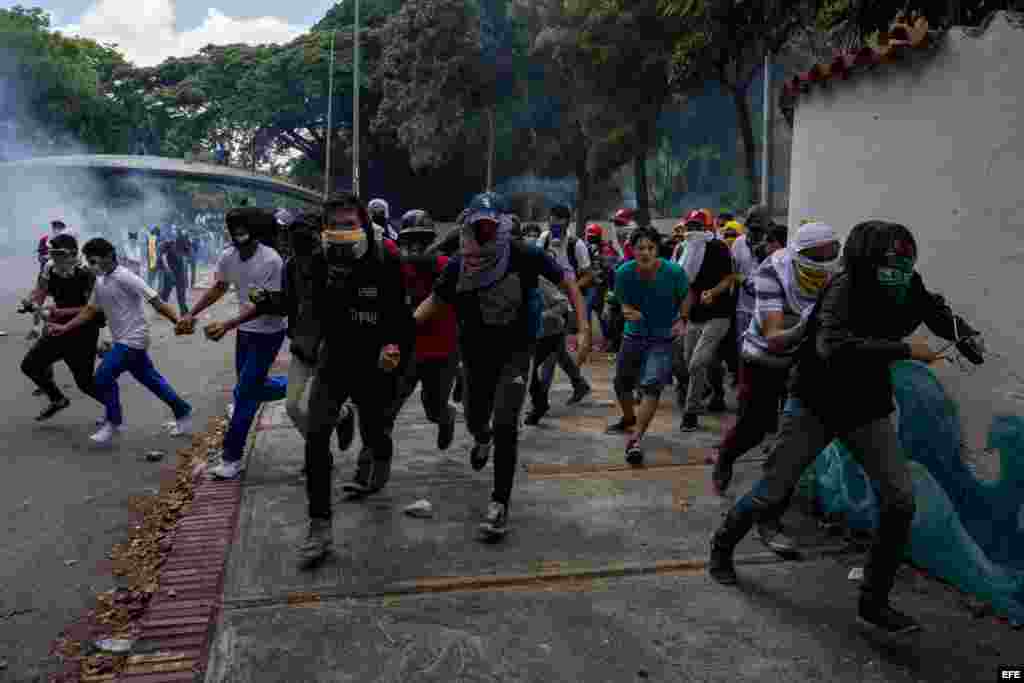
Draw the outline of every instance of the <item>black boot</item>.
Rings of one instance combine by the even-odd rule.
[[[349,494],[360,495],[366,494],[370,489],[370,478],[373,468],[374,461],[372,451],[364,447],[360,452],[357,458],[357,464],[356,471],[351,481],[343,485],[343,491]]]
[[[735,548],[751,529],[754,523],[754,516],[752,512],[741,512],[737,507],[733,507],[711,540],[711,551],[708,566],[708,572],[713,579],[724,585],[733,585],[737,583],[737,577],[733,561],[733,553]]]
[[[908,538],[914,513],[913,502],[902,506],[896,505],[883,508],[878,531],[865,566],[858,612],[859,621],[878,628],[889,634],[902,634],[919,630],[920,626],[914,619],[893,609],[889,604],[889,595],[894,585],[896,572],[902,561],[903,550]]]

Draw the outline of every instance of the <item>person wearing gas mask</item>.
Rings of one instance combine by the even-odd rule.
[[[388,202],[383,199],[378,198],[371,200],[367,206],[371,221],[374,226],[377,239],[387,239],[392,241],[396,241],[398,235],[390,219],[390,208]]]
[[[585,307],[574,279],[555,260],[536,247],[517,244],[511,237],[511,221],[507,219],[504,198],[490,192],[473,198],[468,216],[460,227],[461,251],[448,264],[435,284],[433,293],[417,309],[415,315],[418,325],[443,315],[449,307],[454,307],[457,318],[465,387],[464,404],[467,427],[474,440],[470,455],[471,467],[481,471],[494,451],[494,487],[480,530],[487,540],[501,539],[508,531],[509,503],[514,481],[518,451],[519,418],[531,365],[531,348],[537,333],[537,321],[531,314],[538,278],[544,278],[564,291],[573,306],[582,334],[580,354],[589,352],[591,337],[584,323]]]
[[[325,270],[314,296],[314,315],[322,322],[326,354],[318,369],[310,400],[309,427],[305,451],[309,525],[306,541],[299,547],[299,560],[308,568],[326,556],[332,545],[332,495],[329,442],[343,403],[350,398],[358,408],[360,437],[364,447],[357,460],[355,476],[346,491],[363,495],[379,491],[389,480],[393,450],[391,429],[400,380],[413,353],[415,329],[399,262],[376,238],[369,216],[360,199],[352,194],[332,197],[324,204],[324,230],[321,236]]]
[[[323,280],[325,267],[322,255],[321,238],[323,219],[321,213],[302,213],[293,219],[279,216],[278,221],[285,223],[290,254],[284,265],[284,277],[280,296],[268,291],[266,298],[257,298],[254,313],[261,315],[284,315],[287,320],[287,335],[291,357],[287,379],[286,412],[303,438],[307,438],[309,431],[309,404],[316,375],[316,369],[323,356],[323,324],[313,313],[315,287]],[[343,452],[350,447],[354,438],[355,415],[350,405],[344,404],[335,431],[339,450]]]
[[[705,407],[704,400],[709,385],[708,376],[713,364],[720,363],[718,349],[729,330],[734,310],[729,299],[723,296],[709,302],[702,294],[720,285],[732,276],[732,259],[724,242],[714,239],[708,231],[710,219],[703,211],[691,211],[684,221],[686,246],[682,255],[680,265],[686,273],[693,297],[686,333],[681,343],[676,340],[674,363],[678,369],[675,376],[686,376],[687,386],[680,429],[685,432],[698,430],[698,415],[707,410],[722,410],[724,406],[720,395],[713,396],[711,402]]]
[[[83,327],[94,326],[98,316],[102,314],[110,329],[113,344],[96,371],[94,379],[96,395],[100,396],[106,408],[105,421],[90,439],[96,445],[110,444],[122,429],[123,414],[117,380],[122,373],[127,372],[171,408],[175,419],[172,436],[189,436],[192,432],[192,407],[181,399],[155,367],[148,353],[150,337],[144,306],[147,301],[160,315],[176,325],[179,321],[174,310],[160,299],[157,293],[140,278],[117,264],[115,246],[101,237],[88,240],[83,249],[89,267],[96,279],[88,302],[71,321],[63,324],[53,322],[48,325],[49,334],[60,336],[72,336]],[[95,343],[89,351],[95,354]]]
[[[541,249],[551,255],[574,281],[581,291],[586,291],[591,286],[593,277],[589,252],[586,244],[568,232],[570,228],[571,213],[568,207],[559,205],[552,208],[549,223],[549,230],[542,234],[538,243]],[[567,344],[558,347],[543,363],[541,379],[549,389],[553,381],[556,363],[569,378],[574,391],[567,402],[570,405],[578,403],[591,393],[591,387],[582,375],[580,367],[570,354]],[[575,321],[570,316],[567,322],[566,331],[567,335],[583,332],[572,328]],[[586,355],[579,355],[579,363],[585,363]]]
[[[393,413],[395,418],[418,385],[422,385],[421,400],[427,419],[438,426],[437,446],[440,451],[447,450],[454,437],[456,410],[449,402],[458,369],[457,342],[457,330],[454,312],[449,310],[442,316],[416,327],[415,356],[403,377]],[[398,240],[403,278],[413,309],[429,297],[437,280],[449,261],[449,257],[427,253],[427,248],[438,238],[431,216],[422,210],[412,210],[404,214]]]
[[[283,285],[283,263],[279,253],[253,238],[246,220],[247,211],[234,209],[225,218],[232,246],[225,250],[216,267],[214,284],[195,305],[191,313],[184,315],[177,327],[178,334],[194,334],[196,317],[219,301],[233,285],[238,293],[239,309],[237,315],[225,321],[211,323],[204,329],[207,339],[219,342],[229,331],[237,329],[235,359],[238,381],[233,393],[234,405],[228,429],[224,436],[221,462],[210,470],[211,476],[218,479],[234,479],[245,469],[242,460],[249,431],[261,403],[271,396],[276,396],[278,389],[268,382],[268,374],[283,343],[287,326],[283,315],[261,314],[253,300],[268,293],[280,293]]]
[[[604,230],[599,224],[593,223],[587,226],[585,236],[592,266],[591,270],[592,276],[591,287],[587,290],[586,295],[588,314],[588,322],[595,314],[602,334],[602,340],[606,349],[610,335],[609,327],[603,312],[608,292],[613,286],[614,271],[618,264],[619,258],[611,244],[604,239]]]
[[[840,243],[833,228],[821,222],[800,226],[792,246],[776,250],[754,271],[755,313],[750,326],[743,336],[737,396],[739,410],[737,422],[729,429],[718,448],[713,474],[713,483],[719,495],[724,494],[732,480],[734,462],[776,430],[780,403],[786,394],[786,384],[797,349],[803,340],[807,322],[819,294],[839,265]],[[787,555],[796,552],[796,543],[784,533],[778,517],[761,521],[758,525],[758,536],[764,544],[777,553]],[[718,292],[711,291],[706,295],[712,299]],[[788,498],[780,509],[788,508]]]
[[[755,523],[777,516],[795,488],[804,470],[833,439],[840,438],[855,454],[880,494],[880,522],[864,571],[858,607],[858,620],[887,634],[902,634],[920,629],[915,619],[890,607],[889,598],[909,535],[916,507],[911,477],[891,416],[895,408],[890,366],[894,362],[908,359],[930,364],[942,358],[923,341],[903,341],[923,323],[936,335],[953,342],[973,363],[982,364],[984,347],[975,331],[951,311],[941,296],[929,292],[915,268],[918,251],[914,237],[905,226],[878,220],[860,223],[851,230],[843,250],[841,272],[830,278],[818,259],[809,256],[793,261],[794,277],[813,287],[827,281],[808,319],[795,324],[808,339],[798,349],[789,387],[790,392],[768,472],[730,511],[712,539],[708,569],[711,577],[723,584],[736,584],[733,550]],[[788,348],[790,340],[783,333],[772,339],[772,353]],[[837,401],[836,387],[842,387],[843,397]]]
[[[95,390],[94,377],[96,350],[103,319],[101,314],[69,335],[59,336],[45,333],[38,339],[23,359],[21,370],[49,400],[49,404],[36,418],[37,422],[48,420],[71,404],[54,380],[52,366],[58,361],[65,361],[80,391],[103,405],[103,400]],[[69,234],[56,235],[49,243],[49,261],[40,276],[38,285],[25,303],[24,310],[35,310],[44,322],[66,322],[77,316],[89,301],[97,277],[79,260],[77,240]],[[53,305],[43,305],[48,297],[53,299]]]

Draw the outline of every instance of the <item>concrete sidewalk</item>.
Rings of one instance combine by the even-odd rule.
[[[184,576],[173,599],[195,603],[216,625],[208,644],[199,623],[187,657],[153,636],[149,655],[134,656],[121,680],[137,682],[191,680],[202,674],[208,682],[404,681],[992,681],[999,665],[1011,665],[1019,635],[990,619],[973,619],[956,592],[907,570],[901,577],[894,601],[923,620],[925,633],[895,642],[861,629],[854,623],[857,585],[846,576],[863,558],[847,555],[808,518],[791,510],[786,522],[807,550],[802,562],[785,562],[769,553],[751,535],[737,551],[742,586],[725,589],[704,574],[709,537],[730,502],[713,495],[704,457],[728,418],[701,418],[709,430],[682,435],[674,406],[666,405],[647,439],[647,466],[635,469],[624,464],[624,439],[602,434],[615,409],[610,398],[610,357],[597,353],[587,369],[595,392],[578,407],[565,408],[569,385],[554,386],[553,410],[539,428],[523,428],[520,469],[510,508],[510,533],[503,543],[491,546],[477,540],[476,527],[489,499],[492,471],[473,472],[468,464],[468,438],[461,423],[449,453],[435,451],[436,427],[426,422],[416,394],[398,420],[393,478],[385,490],[360,502],[345,502],[339,488],[351,475],[358,443],[336,462],[335,555],[314,571],[298,571],[294,550],[306,532],[306,499],[301,476],[303,442],[278,403],[266,406],[251,448],[225,576],[205,584]],[[742,494],[760,471],[759,457],[741,464],[733,490]],[[404,516],[402,508],[422,497],[432,501],[435,515],[427,520]],[[181,628],[188,605],[178,610],[164,602],[170,621],[150,620],[151,628]]]

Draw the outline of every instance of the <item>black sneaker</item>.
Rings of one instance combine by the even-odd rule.
[[[584,383],[574,389],[572,396],[567,400],[567,405],[572,405],[581,402],[584,398],[590,394],[592,390],[589,384]]]
[[[42,389],[38,388],[37,387],[34,391],[33,389],[32,395],[36,397],[43,396],[45,395],[45,393]]]
[[[620,418],[618,421],[608,426],[605,432],[607,434],[624,434],[626,433],[636,426],[636,421],[635,417],[632,421],[626,421],[625,418]]]
[[[712,480],[715,491],[720,496],[724,495],[728,489],[733,475],[733,468],[731,463],[727,463],[720,452],[714,464],[712,475]]]
[[[63,398],[53,401],[36,417],[36,421],[44,421],[50,419],[59,412],[70,406],[70,400],[63,396]]]
[[[918,631],[921,629],[920,625],[915,619],[896,610],[887,604],[870,601],[862,597],[859,602],[858,615],[858,622],[863,625],[877,628],[888,634],[899,635]]]
[[[493,501],[489,504],[488,509],[483,521],[478,528],[487,539],[496,539],[504,537],[507,533],[508,529],[508,505]]]
[[[334,467],[334,457],[332,453],[329,458],[329,462],[328,471],[333,473]],[[305,464],[301,467],[300,474],[305,477],[307,473],[307,468]]]
[[[697,416],[695,413],[685,413],[682,418],[680,427],[680,431],[685,432],[693,432],[698,430],[699,428]]]
[[[441,451],[447,450],[450,446],[454,438],[456,416],[456,412],[455,408],[447,405],[448,421],[439,425],[437,441],[437,448]]]
[[[359,454],[357,461],[357,469],[351,481],[343,484],[342,489],[345,493],[356,495],[366,494],[370,489],[370,478],[373,467],[373,461],[370,453],[365,450]]]
[[[463,396],[463,388],[461,380],[456,380],[455,385],[453,388],[452,397],[453,402],[461,404]]]
[[[644,454],[639,444],[636,440],[631,439],[628,443],[626,449],[626,460],[628,464],[636,466],[643,464]]]
[[[548,412],[549,408],[548,406],[534,406],[527,415],[524,420],[524,424],[531,426],[537,426],[546,413]]]
[[[325,558],[331,551],[333,543],[332,525],[331,520],[314,519],[310,521],[306,540],[298,547],[298,557],[301,568],[306,569],[312,568]]]
[[[799,547],[795,540],[785,533],[781,524],[777,519],[769,522],[764,522],[758,525],[757,530],[759,538],[764,545],[777,554],[786,558],[792,558],[799,555]]]
[[[492,447],[492,442],[483,443],[477,442],[471,447],[470,460],[472,468],[476,471],[482,470],[487,464],[489,460]]]
[[[727,407],[724,400],[724,397],[716,395],[712,399],[708,404],[707,407],[708,412],[713,413],[721,413],[726,411]]]
[[[346,407],[347,415],[339,420],[335,430],[338,443],[338,447],[341,452],[345,452],[351,445],[354,439],[355,425],[355,419],[354,410],[350,407]]]

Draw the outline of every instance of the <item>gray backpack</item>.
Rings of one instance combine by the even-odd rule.
[[[566,322],[570,307],[567,297],[554,285],[541,276],[538,280],[538,287],[540,291],[543,303],[540,338],[544,338],[564,333],[566,329]]]

